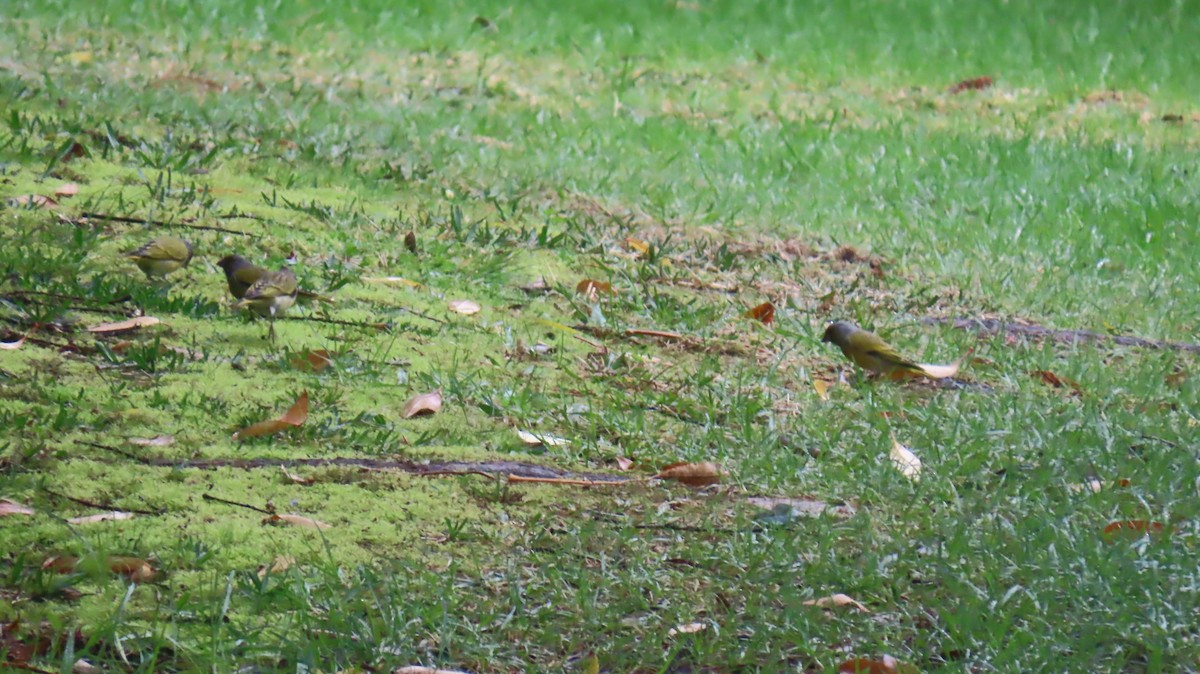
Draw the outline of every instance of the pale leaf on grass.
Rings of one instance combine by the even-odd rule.
[[[463,315],[473,315],[480,312],[482,309],[478,303],[470,300],[454,300],[449,303],[449,309],[454,312]]]
[[[620,456],[615,459],[620,471],[627,471],[631,469],[634,464],[634,460],[624,456]]]
[[[155,317],[149,316],[140,316],[122,321],[114,322],[88,327],[87,330],[94,334],[116,334],[130,331],[159,324],[161,320]]]
[[[694,634],[708,630],[708,624],[701,622],[692,622],[672,628],[668,631],[668,637],[675,637],[684,634]]]
[[[300,476],[289,471],[285,465],[281,465],[280,468],[286,479],[292,483],[303,485],[314,485],[315,479],[310,477],[306,478]]]
[[[571,441],[562,438],[546,434],[536,434],[532,432],[523,430],[516,430],[517,434],[521,441],[530,446],[563,447],[569,445]]]
[[[406,419],[418,416],[434,415],[441,410],[443,400],[441,389],[438,389],[432,392],[416,395],[406,403],[401,416]]]
[[[6,498],[0,498],[0,517],[16,515],[34,515],[35,511],[27,506]]]
[[[57,209],[60,205],[52,198],[36,194],[29,194],[15,197],[9,200],[10,204],[20,207],[31,205],[31,204],[37,208],[46,209]]]
[[[135,517],[132,513],[117,511],[112,511],[90,515],[71,518],[66,521],[71,524],[78,525],[105,522],[126,520]]]
[[[16,340],[8,342],[0,342],[0,349],[5,350],[15,350],[20,348],[26,341],[27,336],[23,336]]]
[[[306,421],[308,414],[308,395],[305,391],[286,413],[277,419],[269,420],[253,424],[233,434],[232,439],[238,441],[249,438],[273,434],[285,429],[302,425]]]
[[[294,565],[296,561],[294,557],[288,556],[277,556],[271,565],[260,565],[257,574],[260,579],[264,578],[268,575],[276,575],[282,573]]]
[[[803,605],[817,606],[822,608],[851,607],[855,608],[863,612],[870,613],[870,611],[861,603],[846,594],[838,593],[828,596],[802,602]]]
[[[79,191],[79,185],[75,183],[64,183],[54,190],[53,195],[59,197],[69,197],[77,195]]]
[[[459,670],[446,670],[437,668],[421,666],[410,666],[412,665],[398,668],[393,670],[392,674],[469,674],[471,673]]]
[[[679,462],[663,467],[655,477],[659,479],[676,481],[689,486],[700,487],[719,483],[721,478],[721,471],[718,465],[712,462],[701,462],[697,463]]]
[[[168,446],[174,443],[175,439],[173,436],[165,435],[159,435],[152,438],[133,438],[129,439],[130,444],[146,447],[161,447]]]
[[[79,659],[72,665],[71,674],[102,674],[105,670],[91,663],[84,659]]]
[[[263,520],[263,524],[282,525],[321,530],[331,529],[331,525],[312,518],[294,514],[272,514]]]
[[[894,436],[891,438],[893,444],[890,453],[890,459],[898,471],[906,477],[914,481],[919,481],[922,467],[920,459],[909,449],[897,441]]]
[[[386,277],[379,277],[363,278],[362,281],[370,283],[384,283],[404,286],[416,289],[424,287],[421,283],[401,277],[392,276]]]

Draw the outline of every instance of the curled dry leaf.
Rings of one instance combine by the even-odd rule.
[[[631,469],[634,464],[634,460],[624,456],[620,456],[616,458],[617,467],[622,471],[627,471]]]
[[[247,438],[273,434],[285,429],[302,425],[307,420],[309,403],[307,392],[304,392],[288,411],[282,416],[277,419],[260,422],[247,427],[233,434],[232,439],[237,441]]]
[[[141,316],[122,321],[107,323],[95,326],[88,327],[87,330],[94,334],[117,334],[155,325],[161,323],[160,319],[149,316]]]
[[[69,197],[77,195],[79,191],[79,185],[75,183],[65,183],[56,188],[53,194],[57,197]]]
[[[31,204],[37,208],[44,209],[56,209],[60,206],[54,199],[41,195],[31,194],[18,196],[9,200],[13,206],[26,206]]]
[[[322,530],[331,528],[331,525],[325,523],[315,519],[293,514],[272,514],[263,520],[263,524],[283,525]]]
[[[1104,527],[1103,532],[1106,535],[1129,534],[1136,536],[1140,536],[1150,534],[1161,534],[1166,530],[1165,526],[1160,522],[1155,521],[1137,520],[1126,520],[1124,521],[1113,521]]]
[[[328,350],[310,350],[294,356],[289,361],[292,367],[297,370],[317,373],[322,371],[333,364],[332,356]]]
[[[25,343],[27,336],[23,336],[15,341],[7,342],[0,342],[0,349],[5,350],[15,350],[20,348]]]
[[[721,471],[718,465],[712,462],[701,462],[697,463],[679,462],[663,467],[655,477],[659,479],[671,480],[695,487],[705,486],[719,483],[721,478]]]
[[[165,435],[160,435],[153,438],[132,438],[128,441],[134,445],[148,447],[159,447],[168,446],[174,443],[175,439],[173,436]]]
[[[591,279],[584,279],[577,284],[576,289],[576,293],[587,297],[591,299],[597,298],[601,295],[614,295],[615,292],[610,283]]]
[[[87,516],[82,516],[68,519],[67,522],[77,525],[113,521],[118,521],[130,519],[135,516],[131,513],[119,511],[111,511]]]
[[[442,406],[442,393],[440,388],[435,391],[418,395],[412,398],[406,403],[401,416],[406,419],[419,416],[433,415],[440,411]]]
[[[570,441],[556,436],[545,434],[537,434],[523,430],[516,430],[517,434],[521,441],[528,445],[533,446],[560,447],[569,445]]]
[[[674,637],[683,634],[693,634],[708,630],[708,624],[701,622],[692,622],[672,628],[668,631],[668,637]]]
[[[745,316],[759,321],[766,325],[772,324],[775,317],[775,306],[770,302],[766,302],[754,307],[746,312]]]
[[[1051,371],[1047,370],[1034,370],[1029,373],[1034,378],[1039,380],[1043,383],[1054,388],[1070,388],[1076,394],[1082,394],[1082,390],[1078,383],[1066,377],[1062,377]]]
[[[861,603],[846,594],[838,593],[828,596],[802,602],[805,605],[815,606],[823,608],[848,607],[853,607],[863,612],[870,613],[870,611]]]
[[[314,478],[304,478],[289,471],[285,465],[280,466],[282,472],[287,480],[294,484],[309,485],[314,484],[315,480]]]
[[[16,515],[34,515],[35,511],[27,506],[6,498],[0,498],[0,517]]]
[[[481,312],[481,306],[476,302],[469,300],[454,300],[449,303],[449,309],[454,312],[464,315],[472,315]]]
[[[293,565],[294,565],[296,560],[292,557],[288,556],[277,556],[270,566],[264,565],[260,566],[257,574],[260,579],[265,578],[268,574],[272,575],[276,575],[285,571]]]
[[[909,449],[897,441],[893,435],[892,440],[893,444],[890,453],[890,458],[894,466],[906,477],[914,481],[919,481],[922,465],[920,459]]]

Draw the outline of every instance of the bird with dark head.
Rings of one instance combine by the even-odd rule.
[[[217,264],[224,272],[230,294],[236,299],[242,299],[248,291],[264,274],[268,273],[266,269],[252,263],[240,255],[230,254],[221,258]],[[321,301],[333,304],[333,299],[302,289],[297,289],[297,296],[308,301]]]
[[[173,272],[188,266],[193,256],[193,249],[190,243],[180,238],[166,236],[155,238],[135,250],[125,254],[125,257],[131,260],[145,273],[148,278],[160,279]]]
[[[840,348],[844,355],[864,370],[887,376],[924,373],[923,367],[904,358],[891,346],[877,335],[848,322],[840,321],[828,325],[821,342],[834,344]]]
[[[284,268],[275,272],[266,272],[256,281],[245,290],[241,299],[232,306],[236,309],[248,309],[260,316],[266,317],[270,321],[269,338],[275,341],[274,321],[277,315],[281,315],[294,304],[298,291],[296,275],[290,269]]]

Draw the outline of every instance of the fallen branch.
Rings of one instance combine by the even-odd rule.
[[[188,218],[177,222],[173,222],[126,216],[120,216],[88,212],[84,212],[79,215],[83,219],[134,224],[151,225],[161,227],[180,227],[208,231],[212,231],[252,237],[257,237],[254,233],[214,226],[191,224]],[[63,216],[64,220],[73,224],[77,224],[76,220]]]
[[[926,324],[947,325],[958,329],[969,330],[984,334],[1001,333],[1048,339],[1066,343],[1091,342],[1109,342],[1120,345],[1163,350],[1172,350],[1196,353],[1200,353],[1200,344],[1156,340],[1130,336],[1114,335],[1084,330],[1070,330],[1056,329],[1034,324],[1005,322],[999,319],[975,318],[926,318],[921,321]]]

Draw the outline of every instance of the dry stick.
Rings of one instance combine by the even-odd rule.
[[[1120,345],[1157,349],[1161,350],[1168,349],[1196,353],[1200,353],[1200,344],[1155,340],[1137,337],[1104,334],[1086,330],[1068,330],[1056,329],[1034,324],[1010,323],[996,319],[950,318],[923,318],[922,323],[929,324],[949,325],[957,329],[972,330],[981,333],[1002,333],[1038,337],[1043,337],[1065,342],[1094,341],[1107,341]]]
[[[349,327],[368,328],[378,330],[387,330],[389,326],[385,323],[369,323],[325,318],[314,316],[283,316],[275,320],[282,320],[306,322],[316,322]]]
[[[252,237],[258,236],[253,233],[213,226],[197,225],[182,221],[178,222],[172,222],[125,216],[119,216],[96,213],[83,212],[80,217],[87,219],[92,219],[130,224],[140,224],[164,227],[181,227],[200,230],[220,232]],[[68,222],[76,222],[67,217]]]
[[[45,492],[54,497],[64,499],[75,503],[81,505],[102,510],[127,512],[153,516],[158,516],[164,514],[165,510],[152,511],[130,508],[118,508],[110,504],[102,504],[62,494],[48,488],[44,488]]]
[[[115,453],[143,465],[152,466],[159,465],[152,460],[138,455],[134,453],[115,447],[93,442],[81,440],[76,440],[76,443],[110,452]]]
[[[203,494],[202,498],[207,501],[211,501],[252,510],[263,514],[274,515],[275,511],[261,508],[248,504],[224,499],[207,494]]]
[[[3,293],[2,297],[9,298],[22,297],[31,295],[48,297],[76,302],[98,302],[92,298],[80,297],[42,291],[26,290],[16,290]],[[125,303],[131,301],[132,297],[128,294],[111,300],[99,300],[98,303],[108,305]]]

